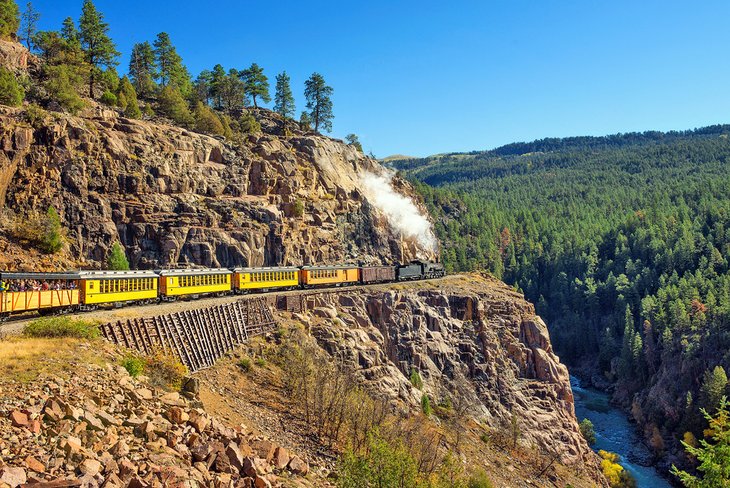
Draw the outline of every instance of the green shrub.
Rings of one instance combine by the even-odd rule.
[[[426,416],[430,416],[432,413],[432,409],[430,400],[428,396],[424,393],[422,396],[421,401],[421,405],[422,411]]]
[[[389,442],[380,436],[377,430],[368,435],[367,448],[363,453],[356,453],[349,451],[341,458],[338,469],[338,486],[342,488],[357,488],[370,486],[383,487],[423,487],[424,485],[419,478],[418,465],[402,441]]]
[[[224,127],[219,118],[209,107],[200,102],[196,104],[194,115],[195,119],[195,130],[202,133],[218,135],[224,135],[225,131]]]
[[[119,242],[115,242],[112,246],[108,260],[107,264],[110,270],[121,271],[125,271],[131,269],[125,253],[124,249]]]
[[[33,320],[24,328],[23,333],[26,337],[44,338],[59,338],[64,337],[90,339],[98,337],[100,333],[97,324],[79,319],[73,319],[69,317],[46,317]]]
[[[49,254],[55,253],[61,250],[64,244],[63,230],[62,227],[60,217],[53,206],[49,206],[46,215],[41,243],[41,247],[43,251]]]
[[[25,95],[23,88],[18,81],[15,75],[9,70],[3,67],[0,67],[0,104],[12,106],[17,106],[21,105]]]
[[[176,391],[181,389],[182,385],[182,381],[188,373],[187,367],[175,356],[167,354],[162,351],[158,351],[153,354],[145,357],[145,364],[144,369],[145,373],[149,378],[152,385],[163,389]]]
[[[468,481],[467,486],[469,488],[492,488],[493,485],[485,472],[480,470],[471,475]]]
[[[252,363],[250,359],[248,358],[242,358],[238,363],[238,365],[243,371],[248,372],[252,369]]]
[[[158,97],[159,111],[171,119],[178,124],[186,127],[191,126],[194,121],[187,104],[177,87],[168,85],[161,90]]]
[[[242,133],[247,134],[256,134],[261,132],[261,125],[255,118],[251,112],[246,111],[242,115],[239,120],[240,129]]]
[[[117,97],[115,94],[108,90],[106,90],[102,95],[100,99],[101,103],[102,103],[109,106],[116,106],[118,102]]]
[[[48,79],[44,85],[51,99],[57,102],[70,113],[75,114],[85,107],[85,103],[79,95],[76,88],[81,83],[81,77],[70,67],[65,65],[47,66]]]
[[[596,441],[596,438],[593,424],[589,419],[585,418],[579,424],[581,434],[585,439],[589,445],[593,445]]]
[[[131,83],[127,76],[124,76],[119,83],[119,97],[124,99],[125,104],[123,105],[124,115],[129,118],[137,119],[141,117],[142,113],[139,107],[137,96],[134,86]]]
[[[43,126],[45,122],[47,116],[47,112],[36,104],[29,104],[25,112],[25,120],[34,128],[39,128]]]
[[[254,362],[256,366],[261,367],[265,367],[266,365],[266,360],[263,358],[257,358]]]
[[[420,390],[423,386],[423,382],[421,377],[418,371],[414,368],[411,369],[410,378],[410,382],[412,386]]]
[[[123,359],[122,365],[132,377],[137,377],[143,373],[145,366],[145,362],[144,358],[134,355],[130,354]]]
[[[110,93],[114,93],[118,91],[120,82],[119,76],[115,68],[111,67],[101,72],[101,77],[100,82],[101,86],[105,88],[105,91],[109,91]]]
[[[293,213],[294,217],[300,218],[303,217],[304,213],[304,204],[302,200],[298,199],[294,202],[293,209]]]

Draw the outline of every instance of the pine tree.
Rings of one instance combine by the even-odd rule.
[[[124,108],[124,115],[130,118],[137,119],[141,117],[141,111],[139,106],[135,89],[127,76],[124,76],[119,83],[119,96],[124,96],[127,105]]]
[[[109,28],[108,24],[103,21],[103,15],[96,8],[91,0],[84,0],[81,17],[79,21],[79,37],[82,48],[86,55],[86,61],[90,65],[89,84],[89,97],[94,99],[94,86],[102,67],[111,67],[119,64],[116,60],[120,54],[116,49],[115,45],[108,35]]]
[[[242,71],[241,74],[245,84],[246,95],[251,98],[255,108],[257,108],[257,97],[259,97],[266,103],[270,102],[269,86],[268,79],[265,75],[262,68],[255,63],[254,63],[247,69]]]
[[[210,76],[210,93],[213,100],[213,106],[216,108],[222,108],[223,103],[222,100],[223,93],[225,89],[224,86],[227,80],[226,79],[227,75],[223,66],[219,64],[216,64],[213,69]],[[238,77],[238,72],[236,71],[236,77]]]
[[[303,111],[300,115],[299,125],[301,130],[306,131],[312,130],[311,129],[311,120],[309,115],[307,112]]]
[[[17,33],[20,25],[19,10],[17,5],[14,0],[0,0],[0,38],[8,38]]]
[[[245,87],[244,82],[240,79],[239,74],[235,69],[231,69],[216,88],[220,103],[220,108],[231,113],[243,109],[245,105]]]
[[[162,86],[173,85],[177,87],[180,92],[184,97],[190,94],[192,86],[189,73],[182,63],[182,59],[171,42],[169,35],[164,32],[160,32],[154,42],[154,51],[158,69],[158,77]]]
[[[71,17],[66,17],[62,24],[61,33],[61,37],[65,40],[70,43],[79,43],[79,33]]]
[[[633,369],[634,347],[636,332],[634,328],[634,319],[630,308],[627,304],[625,311],[624,326],[619,372],[623,379],[627,379],[633,377]]]
[[[709,423],[709,434],[706,439],[700,440],[698,448],[684,441],[682,443],[687,453],[696,458],[699,464],[697,470],[702,474],[701,478],[680,470],[673,464],[671,472],[680,479],[684,486],[694,488],[717,488],[730,486],[730,414],[726,397],[719,399],[717,413],[713,416],[703,409],[702,413]]]
[[[112,246],[108,259],[107,263],[109,270],[118,271],[125,271],[131,269],[128,261],[123,247],[119,242],[115,242]]]
[[[285,71],[276,76],[275,99],[274,111],[276,112],[285,118],[293,118],[295,113],[295,104],[290,85],[290,78]]]
[[[701,406],[707,411],[712,413],[717,406],[724,395],[728,383],[728,379],[725,371],[722,366],[718,365],[711,370],[705,371],[700,391],[700,398]]]
[[[21,16],[21,28],[20,26],[21,40],[25,41],[28,50],[31,50],[34,37],[37,31],[37,23],[41,15],[36,11],[34,9],[31,2],[27,2],[26,7]]]
[[[143,98],[150,98],[154,95],[156,88],[154,80],[157,76],[155,58],[155,54],[150,43],[146,41],[144,42],[135,44],[132,49],[129,65],[129,74],[133,85],[138,95]]]
[[[350,145],[355,147],[358,151],[363,152],[362,146],[357,135],[355,134],[348,134],[345,138],[346,142]]]
[[[195,99],[202,102],[207,105],[211,105],[212,99],[211,87],[212,77],[212,72],[209,70],[202,70],[193,83],[193,88]]]
[[[314,126],[314,130],[318,132],[320,127],[328,132],[332,131],[333,107],[331,97],[333,93],[333,89],[326,85],[324,78],[319,73],[313,73],[309,79],[305,82],[305,96],[307,100],[307,107],[309,110],[309,116]]]

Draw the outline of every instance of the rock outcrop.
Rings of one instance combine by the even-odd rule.
[[[581,436],[575,416],[568,370],[554,353],[546,326],[523,296],[494,279],[470,275],[468,279],[445,281],[434,289],[409,289],[359,292],[351,291],[318,295],[307,319],[313,335],[324,348],[337,358],[343,358],[374,390],[417,407],[424,392],[438,402],[446,400],[468,406],[473,417],[484,419],[494,429],[508,429],[514,417],[519,423],[522,441],[527,445],[537,445],[545,452],[559,455],[563,462],[595,466],[594,454]],[[423,379],[423,391],[415,389],[408,378],[415,369]]]
[[[26,483],[54,482],[54,486],[110,487],[125,486],[145,487],[160,486],[217,486],[264,487],[281,486],[284,479],[289,486],[330,486],[323,480],[305,476],[310,470],[309,464],[295,453],[247,430],[245,426],[229,427],[201,409],[195,394],[196,380],[189,382],[183,395],[154,389],[145,382],[132,378],[122,366],[101,367],[86,363],[71,379],[41,377],[25,385],[0,378],[0,391],[5,391],[0,404],[0,488],[15,488]]]
[[[431,253],[412,241],[401,242],[382,215],[371,205],[360,190],[358,175],[365,171],[380,172],[384,169],[374,160],[338,140],[283,127],[282,119],[265,109],[255,112],[265,132],[235,145],[221,139],[170,126],[119,117],[115,111],[98,107],[88,109],[81,118],[57,113],[41,113],[42,120],[31,119],[26,110],[1,107],[0,112],[0,206],[5,208],[4,248],[20,245],[12,236],[12,222],[25,221],[53,206],[60,214],[69,244],[66,255],[72,264],[95,267],[103,263],[114,240],[122,241],[133,268],[194,264],[203,266],[272,265],[350,262],[389,262]],[[5,267],[29,267],[28,252],[6,255]],[[401,191],[412,192],[409,185],[399,181]]]

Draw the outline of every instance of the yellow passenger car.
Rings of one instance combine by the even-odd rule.
[[[289,289],[298,287],[299,283],[299,269],[296,267],[265,267],[263,268],[235,268],[233,280],[234,288],[237,292],[244,292],[252,290],[283,289]]]
[[[301,276],[302,284],[306,287],[311,287],[333,285],[338,286],[352,284],[356,284],[360,279],[359,268],[356,266],[309,266],[301,268]]]
[[[227,292],[231,291],[231,279],[232,273],[229,269],[215,268],[207,269],[187,269],[165,270],[158,271],[160,278],[160,294],[162,298],[172,299],[182,296],[192,296],[196,295]]]
[[[81,293],[81,302],[86,306],[93,306],[108,303],[123,303],[140,301],[144,302],[157,299],[158,295],[158,275],[152,271],[81,271],[79,285]]]
[[[15,313],[31,311],[51,311],[55,309],[72,308],[79,305],[79,273],[0,273],[0,281],[3,285],[4,291],[0,292],[0,317]]]

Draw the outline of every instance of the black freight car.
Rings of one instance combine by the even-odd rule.
[[[372,266],[364,267],[364,266],[360,268],[361,270],[361,281],[363,284],[374,283],[379,283],[395,281],[395,266]]]

